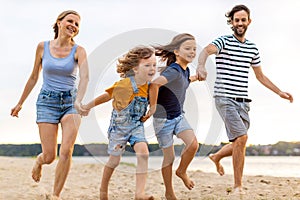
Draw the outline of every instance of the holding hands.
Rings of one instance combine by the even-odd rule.
[[[197,77],[199,81],[205,81],[207,77],[207,72],[205,68],[203,67],[198,67],[196,71]]]
[[[145,115],[142,117],[141,117],[140,121],[144,122],[150,118],[155,112],[156,110],[156,106],[150,106],[150,108],[146,114],[147,115]]]
[[[89,110],[86,106],[81,104],[80,102],[76,101],[75,101],[74,105],[79,115],[80,114],[82,116],[87,116],[89,114],[90,110],[90,108]]]

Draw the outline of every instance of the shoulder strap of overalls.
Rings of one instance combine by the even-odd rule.
[[[149,96],[150,86],[151,82],[149,81],[148,80],[148,85],[147,96],[148,102],[149,100]]]
[[[133,76],[130,76],[130,78],[133,90],[134,94],[137,94],[138,92],[138,88]]]

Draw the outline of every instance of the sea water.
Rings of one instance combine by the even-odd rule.
[[[300,177],[300,172],[299,168],[300,164],[300,156],[246,156],[245,161],[244,171],[244,175],[258,176],[261,175],[265,176],[284,177]],[[216,173],[216,169],[214,164],[208,157],[204,157],[196,156],[192,161],[188,169],[189,170],[199,170],[203,172],[210,173]],[[85,157],[73,157],[73,162],[88,163],[97,163],[100,165],[105,165],[109,157],[97,157],[87,156]],[[162,156],[149,156],[149,172],[161,169],[161,166],[163,158]],[[226,174],[233,174],[232,157],[227,157],[222,159],[221,164],[223,165]],[[127,165],[136,165],[136,156],[124,156],[121,158],[121,162]],[[175,170],[180,161],[180,157],[176,157],[176,158],[173,166]]]

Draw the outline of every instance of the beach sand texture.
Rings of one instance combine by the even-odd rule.
[[[190,191],[186,188],[180,179],[174,175],[173,180],[175,191],[178,198],[182,200],[227,200],[235,199],[252,200],[257,199],[266,200],[271,199],[275,200],[286,199],[300,199],[300,178],[296,178],[261,176],[245,176],[243,180],[244,188],[247,194],[242,196],[236,196],[227,193],[228,188],[232,187],[233,179],[233,175],[228,175],[220,176],[216,173],[206,173],[199,171],[189,171],[188,173],[192,180],[196,183],[196,187]],[[40,183],[35,183],[31,178],[31,169],[34,162],[34,158],[0,157],[0,200],[44,200],[49,199],[53,185],[55,168],[57,160],[50,165],[44,165]],[[78,162],[73,162],[70,172],[61,196],[62,200],[95,200],[99,199],[99,187],[101,179],[103,167],[102,163],[91,164]],[[134,166],[125,164],[121,164],[116,170],[111,180],[109,188],[109,196],[111,200],[129,200],[134,199],[135,181]],[[164,187],[160,170],[149,171],[146,188],[146,192],[155,196],[156,199],[160,200],[164,199]]]

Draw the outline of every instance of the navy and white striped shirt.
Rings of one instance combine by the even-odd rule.
[[[226,35],[218,38],[212,42],[219,50],[216,56],[216,73],[217,71],[216,79],[214,87],[214,96],[239,97],[244,98],[248,98],[248,83],[249,67],[256,67],[260,66],[260,56],[257,48],[255,44],[247,40],[243,44],[232,35]]]

